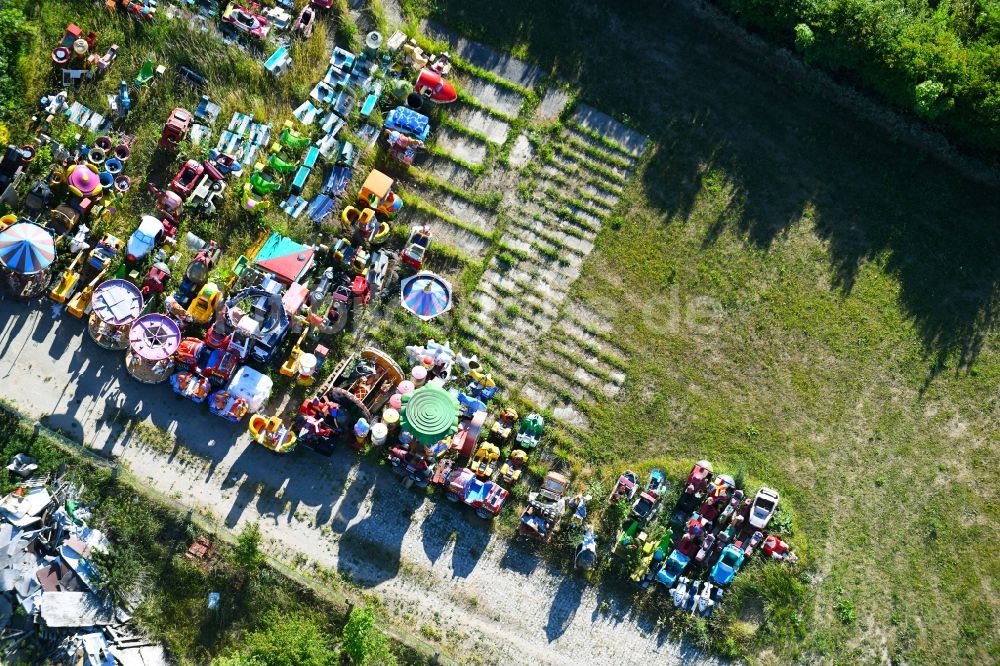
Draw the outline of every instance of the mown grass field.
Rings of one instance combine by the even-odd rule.
[[[572,292],[578,304],[603,314],[613,325],[600,334],[629,351],[625,389],[616,399],[583,405],[592,428],[571,445],[583,473],[611,477],[621,465],[705,458],[779,488],[796,515],[797,541],[807,554],[811,601],[802,615],[767,622],[781,607],[745,596],[738,617],[766,630],[748,640],[762,663],[819,658],[834,663],[991,663],[998,648],[996,446],[1000,425],[997,305],[1000,298],[996,190],[968,180],[783,76],[768,57],[722,35],[684,3],[658,7],[597,2],[442,2],[403,5],[546,68],[578,89],[581,99],[624,120],[656,141],[610,225],[606,225]]]

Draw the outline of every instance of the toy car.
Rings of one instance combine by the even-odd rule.
[[[664,562],[655,577],[656,581],[668,588],[672,586],[677,579],[684,570],[690,561],[690,557],[675,549]]]
[[[727,585],[731,583],[736,573],[743,562],[745,557],[743,550],[734,544],[729,544],[723,550],[721,556],[712,569],[710,575],[711,581],[718,585]]]
[[[126,258],[128,262],[134,263],[142,260],[158,245],[166,238],[166,232],[163,224],[159,219],[144,214],[138,227],[129,238],[126,245]]]
[[[616,504],[619,500],[624,499],[631,501],[634,497],[638,489],[638,478],[636,474],[629,470],[625,470],[620,476],[614,489],[609,498],[609,504]]]
[[[249,430],[254,440],[261,445],[279,455],[289,453],[294,449],[297,442],[297,436],[293,431],[283,424],[281,418],[276,416],[266,417],[260,414],[253,414],[250,419]]]
[[[420,73],[414,87],[417,93],[437,103],[448,103],[453,102],[458,99],[458,94],[454,86],[444,79],[440,73],[423,67]]]
[[[183,371],[175,374],[170,377],[170,382],[175,393],[181,396],[189,399],[196,403],[203,403],[211,391],[211,384],[208,379],[194,372],[187,371]]]
[[[429,247],[431,238],[430,226],[416,226],[412,228],[401,256],[402,262],[415,270],[420,270],[423,264],[424,258]]]
[[[508,491],[492,481],[477,478],[476,473],[467,468],[462,468],[453,471],[448,481],[448,498],[454,501],[460,501],[476,509],[477,515],[484,519],[492,519],[498,515],[508,495]]]
[[[187,160],[180,170],[170,183],[169,189],[184,198],[187,198],[196,186],[204,170],[204,166],[196,160]]]
[[[785,560],[789,552],[789,544],[774,535],[768,535],[763,543],[762,552],[765,557],[781,560]]]
[[[193,322],[200,325],[205,325],[212,319],[215,314],[222,296],[222,292],[215,283],[209,282],[201,288],[189,307],[188,312]]]
[[[192,114],[184,108],[179,107],[173,109],[164,126],[159,143],[159,147],[170,150],[177,150],[181,142],[186,138],[193,120]]]
[[[222,18],[223,22],[238,31],[259,39],[265,39],[270,29],[270,25],[268,19],[260,15],[254,14],[248,9],[240,5],[230,4],[223,14]]]
[[[297,34],[304,38],[309,38],[312,34],[315,21],[315,9],[310,5],[306,5],[299,14],[293,26],[292,30],[293,34]]]
[[[779,500],[779,493],[771,488],[765,487],[759,490],[754,499],[749,516],[749,522],[752,527],[759,529],[765,529],[776,510]]]
[[[434,466],[425,458],[418,454],[412,453],[402,448],[391,448],[388,459],[393,469],[398,475],[403,476],[407,486],[416,484],[418,488],[426,488],[434,472]],[[453,496],[449,494],[448,498],[456,501],[463,500],[461,496]]]

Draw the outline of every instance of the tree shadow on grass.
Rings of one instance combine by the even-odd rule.
[[[845,295],[852,291],[860,269],[869,261],[880,261],[901,283],[900,303],[918,330],[931,365],[928,382],[957,355],[959,370],[971,369],[984,342],[1000,321],[1000,228],[995,225],[998,188],[974,183],[910,145],[897,142],[885,131],[804,90],[765,57],[720,33],[686,3],[665,3],[653,12],[646,3],[589,2],[512,0],[501,9],[486,0],[440,0],[432,18],[500,49],[519,51],[580,90],[580,99],[630,124],[659,144],[643,179],[656,214],[674,223],[689,219],[707,177],[722,177],[732,194],[703,234],[707,246],[727,232],[754,246],[767,249],[804,217],[811,218],[828,248],[832,281]]]

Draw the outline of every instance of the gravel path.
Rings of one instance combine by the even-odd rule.
[[[711,663],[657,632],[648,619],[631,617],[626,600],[553,570],[527,548],[493,538],[481,520],[451,503],[405,490],[387,469],[360,462],[351,451],[338,451],[329,459],[304,449],[282,459],[249,442],[244,430],[209,414],[205,408],[175,397],[165,385],[150,387],[134,382],[122,369],[123,354],[103,351],[90,340],[82,323],[68,316],[54,318],[50,302],[24,304],[3,300],[0,309],[0,370],[4,398],[106,454],[116,456],[150,486],[236,531],[247,521],[259,521],[273,553],[304,570],[333,572],[377,593],[409,630],[437,626],[446,651],[460,656],[472,648],[488,663],[573,664],[601,665],[654,660],[656,664]],[[174,434],[176,445],[139,443],[137,424],[144,422]]]

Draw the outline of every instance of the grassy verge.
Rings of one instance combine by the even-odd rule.
[[[67,475],[83,489],[82,501],[94,507],[93,525],[107,532],[114,546],[106,563],[109,592],[130,597],[136,591],[141,599],[134,614],[143,630],[165,646],[172,659],[181,664],[206,664],[221,655],[249,651],[264,641],[290,639],[270,636],[277,623],[314,631],[336,655],[342,631],[359,593],[343,580],[332,588],[312,588],[294,578],[282,565],[268,561],[259,549],[259,535],[253,526],[235,540],[206,524],[203,518],[150,493],[149,487],[130,477],[128,471],[90,454],[76,444],[42,427],[36,427],[6,405],[0,405],[0,459],[7,460],[17,453],[27,453],[37,460],[40,474],[51,474],[66,465]],[[206,534],[217,544],[218,556],[212,565],[202,565],[184,556],[188,546],[199,534]],[[395,642],[382,653],[381,662],[428,663],[431,655]],[[221,593],[221,604],[215,612],[206,606],[209,592]],[[7,494],[18,484],[6,475],[0,483],[0,493]],[[384,612],[373,598],[366,600],[376,614]],[[381,639],[373,633],[370,640],[377,646]],[[263,664],[279,663],[264,659]]]

